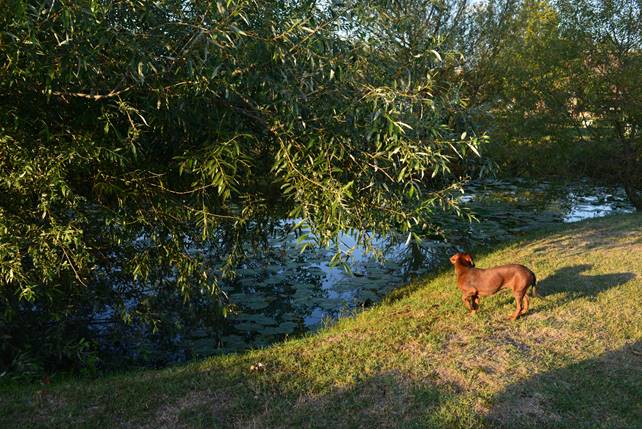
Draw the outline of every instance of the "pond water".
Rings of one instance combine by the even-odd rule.
[[[385,252],[386,258],[381,262],[364,254],[363,249],[357,249],[353,257],[350,274],[340,267],[331,267],[329,263],[334,249],[307,248],[303,253],[293,231],[273,240],[273,248],[261,260],[249,261],[239,268],[237,279],[224,288],[233,306],[233,311],[217,332],[194,331],[179,339],[188,357],[225,353],[263,346],[288,337],[310,331],[379,301],[394,289],[441,264],[454,251],[507,240],[546,225],[577,221],[589,218],[633,211],[622,189],[583,182],[566,183],[518,180],[489,180],[470,182],[461,200],[481,221],[470,224],[462,220],[453,219],[447,222],[448,239],[408,245],[402,244],[391,245],[387,239],[378,243]],[[341,239],[349,247],[355,242],[347,235]]]

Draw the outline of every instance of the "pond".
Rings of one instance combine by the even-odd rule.
[[[356,312],[379,301],[394,289],[441,264],[453,251],[504,241],[522,235],[530,230],[553,224],[633,211],[622,189],[583,182],[561,183],[517,179],[475,181],[468,184],[461,201],[482,221],[470,224],[454,219],[450,222],[448,239],[408,245],[400,244],[389,246],[386,240],[379,241],[387,257],[381,262],[364,254],[363,249],[356,249],[349,274],[341,267],[331,267],[329,263],[334,249],[307,248],[302,253],[293,231],[279,239],[274,239],[272,250],[260,260],[248,261],[239,268],[237,279],[224,288],[234,309],[217,332],[194,331],[177,339],[184,353],[179,353],[174,360],[236,351],[264,346],[291,336],[314,330],[337,319]],[[347,247],[355,242],[347,235],[342,238]]]

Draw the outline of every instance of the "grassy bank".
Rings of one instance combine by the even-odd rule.
[[[642,426],[642,215],[628,215],[586,222],[539,233],[476,258],[478,267],[511,262],[525,263],[537,273],[543,298],[533,299],[530,314],[515,323],[505,320],[515,305],[507,292],[482,300],[480,313],[466,316],[450,270],[408,286],[378,306],[313,335],[244,354],[218,357],[164,370],[137,372],[97,379],[61,382],[50,385],[4,386],[0,392],[0,427],[384,427],[520,427],[625,428]]]

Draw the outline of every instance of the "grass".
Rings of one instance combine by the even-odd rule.
[[[387,427],[626,428],[642,426],[642,215],[626,215],[562,226],[535,234],[476,258],[479,268],[509,262],[524,263],[536,272],[543,298],[531,300],[530,314],[514,323],[504,319],[514,308],[510,293],[501,293],[484,300],[476,317],[465,314],[450,269],[400,289],[379,305],[314,334],[248,353],[211,358],[172,368],[127,373],[95,379],[68,380],[47,385],[4,386],[0,391],[0,427],[240,427]]]

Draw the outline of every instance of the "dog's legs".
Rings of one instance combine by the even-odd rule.
[[[473,308],[475,311],[479,309],[480,300],[479,295],[475,295],[473,301]]]
[[[475,294],[467,293],[466,293],[462,295],[462,300],[467,308],[472,315],[476,312],[476,308],[474,306],[474,298]]]
[[[523,308],[520,313],[520,315],[526,314],[529,308],[529,299],[528,294],[524,294],[523,299]]]
[[[469,311],[472,311],[472,307],[470,302],[470,298],[469,295],[463,294],[461,299],[466,307]]]
[[[515,291],[513,294],[516,304],[516,309],[514,313],[508,318],[511,320],[516,320],[519,316],[521,312],[522,308],[522,302],[523,294],[520,292]]]

